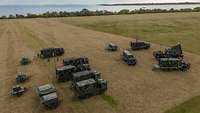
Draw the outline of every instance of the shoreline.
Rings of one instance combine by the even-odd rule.
[[[178,3],[123,3],[119,4],[121,3],[117,4],[98,4],[101,6],[135,6],[150,5],[200,5],[200,2],[180,2]]]

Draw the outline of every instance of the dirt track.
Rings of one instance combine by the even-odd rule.
[[[120,52],[113,53],[109,53],[104,50],[105,45],[109,42],[113,42],[120,45],[120,51],[127,48],[129,43],[133,39],[89,30],[64,24],[56,19],[26,19],[22,20],[12,20],[0,21],[0,70],[0,98],[0,113],[45,113],[43,112],[52,113],[161,113],[177,104],[181,103],[186,100],[192,97],[200,94],[200,78],[198,74],[200,66],[200,57],[190,53],[186,53],[186,58],[191,62],[192,66],[191,70],[185,73],[181,72],[152,72],[152,65],[156,62],[152,56],[152,51],[162,48],[158,45],[153,44],[153,46],[150,50],[133,52],[138,60],[138,64],[134,67],[130,67],[121,61]],[[70,83],[56,83],[55,78],[52,61],[49,63],[34,58],[37,51],[44,47],[64,47],[66,51],[65,57],[80,56],[85,56],[89,57],[92,68],[101,72],[104,79],[109,80],[109,90],[106,92],[117,102],[117,106],[113,106],[110,104],[100,96],[96,96],[85,100],[79,101],[73,98],[73,94],[69,87],[70,87]],[[53,83],[57,87],[61,101],[60,106],[55,110],[45,110],[40,104],[36,92],[36,87],[49,82]],[[28,87],[28,92],[19,98],[10,96],[10,89],[14,83],[16,73],[20,71],[24,71],[31,75],[31,80],[22,85]],[[28,56],[35,60],[31,65],[23,67],[19,65],[19,59],[23,56]]]

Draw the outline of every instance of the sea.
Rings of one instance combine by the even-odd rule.
[[[123,9],[127,9],[132,10],[143,8],[144,9],[168,9],[175,8],[173,9],[191,8],[200,7],[200,5],[196,4],[196,5],[161,5],[138,5],[120,6],[109,6],[93,5],[89,4],[91,5],[0,5],[0,16],[7,16],[11,14],[13,15],[17,14],[21,14],[26,15],[27,13],[38,14],[44,13],[48,11],[50,12],[55,11],[66,11],[70,12],[73,11],[79,11],[85,8],[91,10],[91,11],[102,10],[115,11],[119,11]]]

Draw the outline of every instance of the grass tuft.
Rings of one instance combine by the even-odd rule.
[[[117,101],[113,99],[113,97],[105,93],[100,96],[113,107],[117,106]]]

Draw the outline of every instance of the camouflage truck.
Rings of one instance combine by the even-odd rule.
[[[159,69],[165,71],[170,71],[175,70],[186,71],[190,69],[190,63],[185,62],[183,59],[173,58],[161,58],[159,61],[158,65],[155,65],[153,69],[154,70]]]
[[[132,50],[138,50],[145,49],[149,49],[150,47],[150,43],[140,41],[136,40],[136,42],[132,41],[131,43],[130,41],[130,46]]]
[[[124,50],[122,56],[123,61],[124,61],[129,65],[136,65],[137,62],[133,54],[129,53],[131,52],[127,50]]]
[[[71,65],[67,65],[67,66],[60,67],[56,69],[56,77],[59,82],[63,82],[72,80],[72,74],[76,72],[76,67]]]
[[[54,57],[61,56],[65,53],[64,48],[47,48],[40,50],[40,53],[38,53],[38,57],[42,58],[43,59],[50,58]]]
[[[58,105],[59,103],[58,96],[56,92],[56,88],[51,84],[48,84],[40,86],[37,88],[37,92],[41,102],[44,106],[51,109],[55,109]]]
[[[72,90],[73,90],[76,97],[80,98],[84,98],[94,95],[100,94],[106,91],[107,89],[107,81],[100,78],[101,74],[99,72],[93,71],[82,71],[84,72],[74,73],[73,75]]]
[[[178,44],[170,48],[166,49],[164,50],[166,51],[157,51],[153,52],[153,56],[158,60],[161,58],[183,58],[183,54],[181,46],[181,44]]]
[[[106,50],[111,51],[117,51],[118,50],[118,46],[117,45],[113,43],[109,43],[106,48]]]

